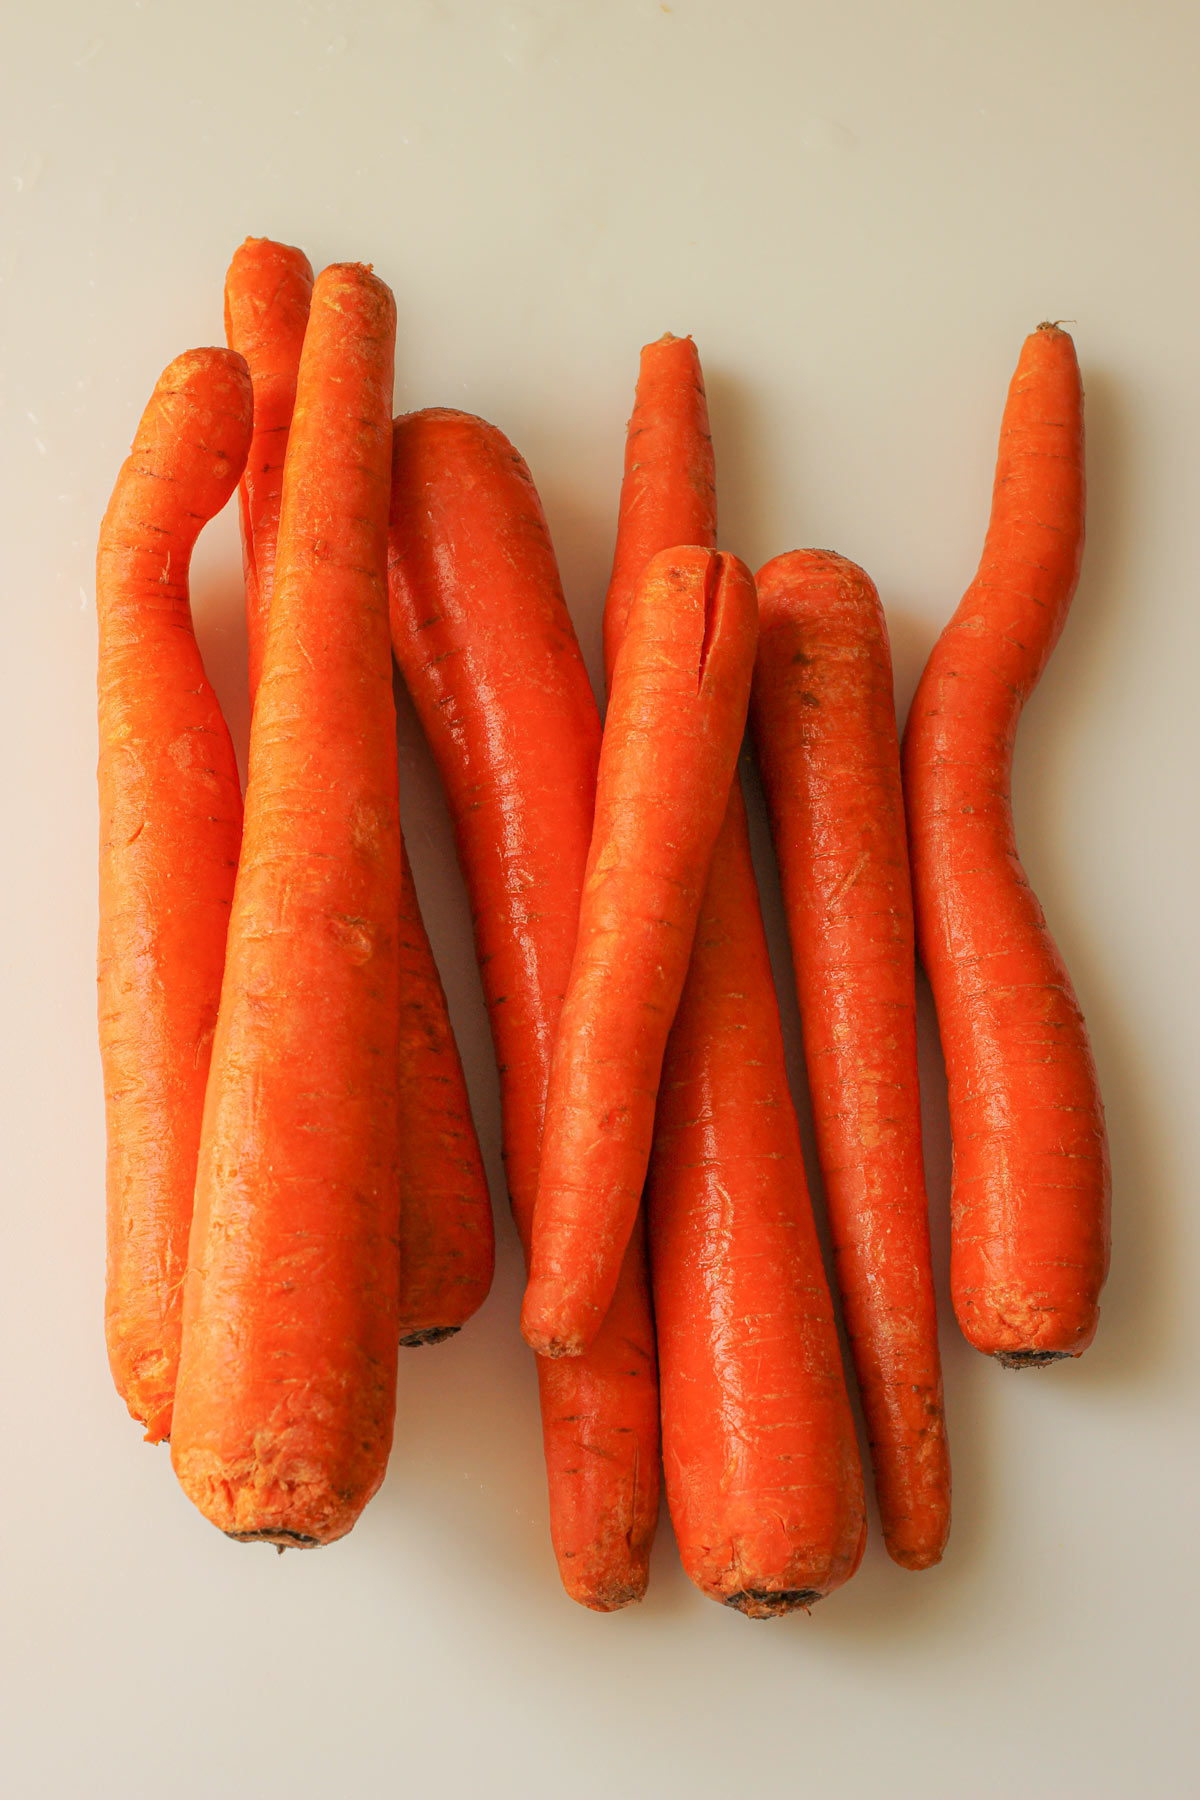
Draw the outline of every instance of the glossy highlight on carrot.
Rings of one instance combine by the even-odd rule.
[[[555,1040],[522,1325],[526,1341],[543,1356],[575,1355],[587,1348],[604,1317],[638,1210],[651,1150],[655,1105],[666,1041],[680,1000],[712,853],[728,801],[745,723],[757,628],[754,582],[739,560],[705,548],[680,546],[653,557],[638,580],[615,665],[599,767],[595,813],[572,969]]]
[[[253,437],[239,491],[245,587],[249,685],[252,702],[258,686],[273,589],[284,465],[303,342],[311,304],[314,271],[301,250],[269,239],[247,238],[235,253],[225,279],[225,326],[228,345],[243,356],[249,369],[254,395]]]
[[[316,281],[286,459],[272,611],[251,729],[244,832],[203,1122],[171,1457],[183,1489],[209,1519],[234,1538],[304,1546],[330,1542],[347,1532],[384,1477],[395,1405],[398,1277],[395,1073],[399,1046],[400,837],[386,574],[395,306],[388,288],[361,265],[332,265]]]
[[[241,796],[233,746],[194,639],[187,572],[200,528],[229,500],[247,456],[251,429],[251,387],[243,360],[225,349],[189,351],[166,367],[155,388],[101,524],[97,561],[100,852],[99,1023],[107,1125],[107,1231],[106,1338],[117,1389],[152,1443],[169,1436],[179,1354],[180,1308],[204,1097],[241,831]]]
[[[753,733],[769,809],[790,938],[814,1124],[843,1311],[870,1443],[883,1536],[890,1555],[905,1568],[921,1569],[940,1561],[950,1524],[950,1485],[923,1159],[916,1032],[913,916],[889,642],[875,585],[856,564],[829,551],[803,550],[777,557],[759,571],[760,637],[751,707]]]
[[[931,654],[912,705],[904,742],[904,772],[920,954],[933,990],[947,1071],[953,1148],[951,1285],[957,1319],[973,1346],[1011,1366],[1035,1366],[1083,1352],[1094,1336],[1109,1259],[1110,1168],[1102,1104],[1086,1029],[1070,979],[1018,857],[1011,808],[1011,761],[1020,714],[1060,635],[1078,580],[1084,537],[1083,391],[1072,339],[1056,325],[1044,324],[1025,340],[1004,411],[989,526],[978,572]]]
[[[710,1597],[758,1620],[809,1607],[851,1575],[866,1543],[862,1478],[834,1319],[808,1192],[739,781],[735,776],[711,865],[680,1005],[666,1048],[646,1190],[660,1372],[665,1490],[686,1574]],[[716,543],[716,511],[713,454],[700,361],[691,340],[667,336],[644,348],[627,440],[617,540],[604,617],[606,667],[612,672],[638,573],[656,552],[674,542]]]
[[[500,1075],[505,1168],[515,1223],[528,1251],[552,1043],[572,958],[591,826],[601,734],[598,713],[565,603],[540,502],[527,468],[504,434],[471,415],[435,408],[396,419],[394,430],[390,580],[393,647],[447,793],[471,907],[479,964]],[[609,1611],[642,1598],[659,1497],[658,1392],[644,1237],[634,1230],[608,1317],[586,1357],[538,1365],[552,1539],[563,1584],[571,1597],[592,1610]]]

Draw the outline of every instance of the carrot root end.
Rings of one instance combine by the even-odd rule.
[[[399,1348],[419,1347],[441,1343],[457,1334],[461,1327],[455,1325],[437,1327],[419,1328],[399,1337]]]
[[[1073,1353],[1069,1351],[1057,1351],[1021,1350],[995,1352],[995,1359],[1003,1368],[1010,1369],[1039,1368],[1060,1360],[1071,1360]]]
[[[812,1606],[824,1596],[816,1589],[774,1590],[746,1589],[724,1597],[723,1604],[741,1612],[744,1616],[754,1619],[772,1619],[781,1617],[798,1610],[809,1612]]]

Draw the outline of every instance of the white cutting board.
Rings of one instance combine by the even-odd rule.
[[[2,1535],[9,1667],[0,1684],[9,1792],[26,1797],[330,1800],[376,1793],[559,1800],[726,1795],[1068,1800],[1189,1793],[1184,1737],[1196,1675],[1196,897],[1198,428],[1196,15],[1188,5],[1056,0],[983,4],[722,0],[397,0],[61,0],[6,18],[1,100],[3,882]],[[342,1546],[283,1558],[223,1541],[177,1492],[164,1452],[143,1447],[110,1388],[102,1344],[102,1122],[94,1021],[94,535],[109,487],[159,368],[183,346],[221,340],[224,266],[247,232],[301,243],[314,261],[369,259],[396,290],[400,322],[397,407],[444,403],[483,412],[514,438],[539,481],[592,672],[638,348],[665,329],[696,335],[709,377],[725,545],[751,562],[804,542],[849,553],[876,577],[892,627],[900,706],[979,553],[1002,399],[1023,335],[1044,317],[1073,320],[1088,392],[1090,539],[1075,613],[1022,728],[1015,785],[1020,842],[1088,1014],[1109,1109],[1115,1177],[1114,1266],[1097,1343],[1081,1363],[1020,1377],[968,1352],[947,1314],[944,1349],[957,1513],[945,1563],[923,1576],[892,1567],[875,1532],[859,1576],[809,1617],[756,1625],[705,1601],[682,1577],[664,1516],[645,1605],[595,1618],[562,1597],[548,1544],[532,1362],[517,1338],[518,1259],[499,1180],[495,1078],[446,818],[410,716],[404,720],[404,820],[472,1085],[501,1220],[499,1279],[483,1315],[451,1345],[404,1356],[396,1447],[386,1487]],[[203,642],[236,731],[245,736],[236,528],[227,512],[198,553],[195,596]],[[944,1088],[926,1015],[928,1151],[943,1287],[947,1158]],[[782,952],[778,898],[763,856],[771,931]]]

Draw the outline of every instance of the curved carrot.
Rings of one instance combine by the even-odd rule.
[[[203,1123],[171,1458],[185,1492],[212,1521],[233,1536],[285,1545],[326,1543],[346,1533],[382,1479],[392,1436],[397,1356],[396,1060],[399,1036],[397,917],[400,871],[395,723],[387,622],[386,557],[395,308],[390,291],[361,265],[328,267],[315,284],[287,456],[271,619],[251,730],[245,825]]]
[[[752,726],[771,819],[791,943],[815,1129],[842,1302],[870,1442],[884,1540],[893,1560],[913,1570],[938,1562],[950,1527],[950,1489],[922,1146],[916,1039],[913,921],[889,646],[883,613],[873,584],[857,565],[826,551],[798,551],[778,557],[759,570],[760,637],[751,707]]]
[[[395,422],[390,580],[393,647],[449,797],[461,865],[470,895],[480,967],[500,1072],[506,1173],[517,1229],[528,1248],[552,1042],[570,967],[591,826],[600,735],[599,717],[564,601],[541,506],[525,465],[500,431],[466,414],[434,409]],[[642,1597],[658,1509],[658,1395],[644,1244],[634,1232],[607,1321],[586,1357],[538,1367],[552,1538],[562,1580],[571,1597],[595,1610],[608,1611]]]
[[[397,1083],[400,1194],[400,1341],[403,1348],[439,1342],[455,1334],[486,1299],[494,1272],[494,1232],[490,1197],[461,1062],[401,836],[402,877],[400,890],[401,1030]],[[225,284],[228,341],[246,355],[255,389],[255,435],[241,490],[251,700],[256,692],[273,585],[284,459],[312,285],[312,271],[301,251],[267,240],[248,239],[235,254]]]
[[[490,1290],[494,1267],[494,1225],[486,1174],[473,1121],[466,1082],[438,970],[420,912],[408,859],[401,836],[400,956],[401,1026],[397,1083],[400,1209],[400,1345],[405,1348],[440,1342],[453,1335],[476,1312]]]
[[[296,380],[312,296],[313,270],[301,250],[269,239],[247,238],[235,253],[225,280],[225,322],[227,343],[247,360],[254,393],[254,428],[250,452],[239,489],[245,583],[249,683],[251,700],[257,690],[266,638],[274,576],[285,454],[296,394]]]
[[[617,659],[600,761],[594,826],[584,883],[576,948],[554,1049],[522,1324],[525,1340],[543,1356],[575,1355],[587,1347],[603,1319],[640,1203],[651,1148],[655,1104],[666,1040],[682,993],[705,881],[728,799],[745,721],[757,629],[753,580],[738,559],[686,545],[653,558],[638,581]]]
[[[668,1504],[685,1571],[706,1594],[755,1618],[773,1617],[815,1601],[853,1573],[866,1540],[862,1478],[834,1319],[808,1193],[739,782],[735,776],[704,894],[686,981],[664,1058],[646,1192],[661,1383],[664,1472]],[[678,541],[713,544],[717,530],[713,462],[700,360],[690,339],[666,337],[644,348],[628,436],[616,549],[604,620],[606,665],[611,675],[639,571],[656,552]]]
[[[188,590],[189,561],[199,530],[230,498],[247,455],[251,426],[251,389],[243,360],[226,350],[202,349],[178,357],[160,377],[117,481],[100,530],[97,564],[100,849],[99,1024],[106,1107],[108,1250],[105,1333],[116,1388],[153,1443],[169,1435],[179,1353],[180,1305],[204,1095],[241,829],[241,798],[233,747],[193,635]]]
[[[1094,1336],[1109,1257],[1109,1162],[1102,1107],[1087,1032],[1067,973],[1017,855],[1011,812],[1011,762],[1018,720],[1060,634],[1077,580],[1085,532],[1082,391],[1072,339],[1048,323],[1026,339],[1005,407],[989,527],[978,573],[932,652],[913,702],[903,748],[919,950],[932,985],[947,1068],[953,1147],[951,1283],[959,1325],[974,1346],[1012,1366],[1037,1365],[1083,1352]]]

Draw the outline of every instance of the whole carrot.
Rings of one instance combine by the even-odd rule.
[[[853,1573],[866,1540],[862,1478],[831,1304],[808,1194],[797,1123],[788,1086],[778,1009],[751,860],[741,785],[735,776],[708,878],[683,994],[665,1052],[646,1193],[660,1368],[665,1489],[685,1571],[704,1593],[754,1618],[768,1618],[811,1604]],[[640,568],[658,551],[678,540],[712,545],[717,535],[713,459],[701,369],[693,341],[668,336],[643,349],[634,411],[629,426],[616,548],[604,619],[606,667],[612,672]]]
[[[191,552],[202,525],[224,507],[236,484],[251,440],[251,389],[244,363],[228,350],[188,351],[168,366],[157,383],[101,525],[97,561],[100,851],[99,1024],[108,1138],[106,1336],[116,1388],[153,1443],[169,1435],[179,1352],[180,1310],[203,1102],[241,830],[241,799],[234,751],[193,635],[187,584]]]
[[[761,629],[750,713],[769,808],[788,924],[815,1128],[843,1310],[867,1426],[884,1540],[894,1561],[915,1570],[939,1561],[949,1529],[950,1490],[922,1147],[916,1040],[913,918],[888,637],[878,594],[861,568],[827,551],[797,551],[774,559],[758,573]]]
[[[666,1041],[683,988],[705,882],[728,799],[744,728],[757,625],[753,581],[742,563],[709,549],[683,546],[652,558],[637,583],[615,666],[599,769],[594,826],[582,896],[576,949],[554,1049],[522,1327],[526,1340],[544,1356],[574,1355],[587,1347],[604,1317],[639,1205],[651,1148],[655,1104]]]
[[[563,597],[541,506],[525,464],[499,430],[463,413],[433,409],[395,422],[390,582],[394,649],[449,797],[460,861],[471,900],[478,956],[500,1073],[505,1165],[514,1218],[528,1249],[552,1042],[570,968],[593,810],[601,724]],[[634,1232],[607,1320],[586,1357],[538,1367],[552,1538],[562,1580],[571,1597],[594,1610],[612,1610],[642,1597],[658,1509],[658,1396],[644,1241]]]
[[[239,489],[245,583],[249,686],[252,700],[259,682],[273,588],[284,465],[302,346],[311,304],[314,271],[301,250],[269,239],[247,238],[235,253],[225,280],[225,320],[227,343],[246,359],[254,391],[254,428],[250,452]]]
[[[171,1456],[182,1486],[204,1514],[232,1536],[286,1545],[327,1543],[347,1532],[383,1477],[393,1426],[397,1349],[397,1219],[395,1070],[399,1037],[398,909],[400,872],[395,724],[387,625],[386,548],[395,309],[389,289],[359,264],[328,267],[315,284],[288,446],[271,617],[251,731],[245,823],[201,1141]]]
[[[400,1214],[400,1340],[403,1348],[435,1343],[452,1336],[478,1309],[490,1289],[494,1266],[494,1234],[490,1198],[464,1076],[444,994],[401,837],[402,876],[400,890],[401,1029],[397,1084]],[[226,328],[230,344],[246,356],[255,390],[255,431],[248,466],[240,488],[246,585],[250,691],[252,702],[257,688],[273,586],[284,460],[312,286],[312,271],[301,251],[269,240],[248,239],[234,255],[225,283]]]
[[[1102,1105],[1086,1029],[1064,965],[1018,858],[1011,811],[1011,762],[1018,720],[1060,634],[1078,579],[1084,536],[1083,398],[1073,340],[1055,325],[1043,324],[1025,341],[1004,412],[989,527],[978,573],[932,652],[912,705],[903,749],[919,950],[933,989],[948,1076],[953,1152],[951,1284],[956,1315],[970,1342],[1010,1366],[1038,1365],[1081,1353],[1093,1339],[1109,1257],[1110,1171]]]

